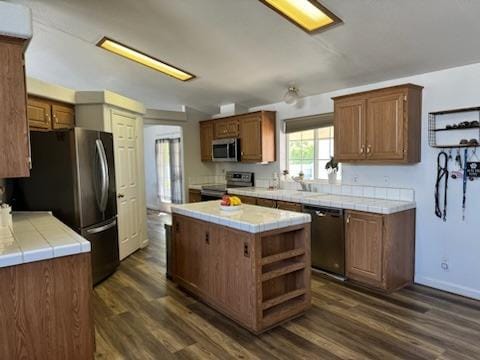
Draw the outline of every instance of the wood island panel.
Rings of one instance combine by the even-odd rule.
[[[176,283],[209,305],[254,333],[258,334],[285,321],[303,314],[310,305],[310,224],[297,225],[256,234],[250,233],[173,213],[173,278]],[[186,270],[186,264],[195,271]]]
[[[0,269],[0,359],[92,359],[95,349],[93,318],[91,303],[92,287],[90,257],[90,253],[82,254],[23,264]]]

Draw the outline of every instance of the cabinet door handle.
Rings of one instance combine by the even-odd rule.
[[[365,151],[365,145],[362,145],[360,149],[360,152],[362,155]]]
[[[369,145],[367,147],[367,154],[370,154],[371,152],[371,147],[373,146]]]
[[[178,221],[175,225],[175,230],[176,232],[180,232],[180,227]]]
[[[351,219],[350,215],[348,215],[346,221],[347,224],[351,223],[350,222],[350,217]]]
[[[246,257],[250,257],[249,248],[249,244],[245,242],[244,245],[244,256]]]
[[[209,232],[206,232],[205,236],[205,240],[206,244],[209,244]]]

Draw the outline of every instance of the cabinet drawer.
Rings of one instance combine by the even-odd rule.
[[[242,202],[242,203],[246,204],[255,205],[257,204],[257,198],[253,197],[245,196],[236,196],[239,197]]]
[[[283,210],[291,211],[296,212],[301,212],[303,211],[303,207],[302,204],[289,202],[281,201],[277,201],[277,208]]]
[[[272,208],[276,208],[277,207],[277,203],[275,200],[258,198],[257,199],[256,205],[266,207]]]

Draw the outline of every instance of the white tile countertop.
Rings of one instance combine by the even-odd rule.
[[[13,228],[5,227],[0,227],[0,267],[4,267],[76,254],[80,253],[91,252],[90,243],[67,226],[54,217],[50,212],[18,212],[13,214]]]
[[[252,233],[257,233],[311,222],[311,218],[309,214],[273,209],[246,204],[242,204],[239,210],[231,212],[220,209],[220,200],[202,202],[179,205],[173,205],[171,208],[174,213],[225,226]]]
[[[415,208],[416,204],[415,201],[411,201],[391,200],[379,198],[362,197],[358,196],[334,194],[329,194],[314,192],[304,192],[296,190],[270,190],[263,188],[229,188],[228,193],[234,195],[239,195],[300,203],[307,205],[311,205],[362,211],[381,214],[391,214]]]

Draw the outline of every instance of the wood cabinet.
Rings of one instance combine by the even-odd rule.
[[[58,102],[34,96],[29,96],[27,105],[28,111],[28,121],[31,130],[38,131],[61,130],[74,128],[75,124],[75,110],[73,105]]]
[[[251,113],[233,116],[226,118],[212,120],[208,120],[200,122],[201,161],[212,161],[211,147],[213,139],[232,138],[239,138],[241,155],[240,160],[242,162],[260,163],[261,162],[272,162],[276,160],[276,127],[275,112],[267,111],[260,111]]]
[[[92,289],[90,253],[86,253],[0,268],[0,359],[93,359],[95,350],[92,299]]]
[[[350,279],[370,286],[389,291],[394,290],[413,283],[413,269],[415,229],[415,209],[389,215],[384,215],[353,211],[347,211],[346,216],[346,276]]]
[[[230,138],[235,138],[239,137],[239,122],[237,117],[230,117],[232,118],[221,119],[213,121],[214,125],[214,135],[215,139]]]
[[[212,161],[212,142],[214,138],[214,125],[213,121],[205,121],[200,123],[200,133],[201,155],[201,161]]]
[[[421,130],[421,109],[422,87],[411,84],[407,84],[387,88],[333,98],[334,102],[334,134],[335,158],[342,162],[354,162],[388,164],[416,163],[420,162]]]
[[[263,111],[242,116],[240,119],[240,135],[241,161],[246,162],[272,162],[276,160],[275,137],[275,113]]]
[[[193,293],[202,300],[254,333],[260,333],[280,323],[303,313],[310,305],[310,225],[306,224],[293,226],[257,234],[253,234],[180,215],[173,214],[173,278],[176,283]]]
[[[259,206],[271,208],[276,208],[277,206],[277,201],[275,200],[259,198],[256,198],[256,205]]]
[[[299,203],[288,202],[284,201],[277,201],[277,208],[282,210],[286,210],[296,212],[302,212],[303,210],[303,205]]]
[[[66,104],[52,104],[52,128],[56,130],[59,129],[72,129],[75,125],[75,119],[74,121],[75,115],[74,107]]]
[[[247,196],[234,195],[237,196],[239,199],[240,197],[241,202],[245,204],[256,205],[257,205],[257,198],[253,197]]]
[[[273,208],[277,208],[281,210],[284,210],[298,212],[302,212],[303,208],[302,204],[298,203],[284,201],[267,199],[261,198],[256,198],[256,205],[266,207]]]
[[[201,200],[201,191],[196,189],[189,189],[189,194],[188,201],[189,203],[193,203],[200,202]]]
[[[0,71],[0,178],[23,177],[29,176],[30,172],[30,161],[29,132],[26,113],[26,94],[24,60],[24,52],[26,40],[4,36],[0,36],[0,56],[1,60]]]
[[[51,104],[41,99],[38,99],[34,97],[28,97],[27,108],[29,127],[32,129],[47,130],[51,129]]]

